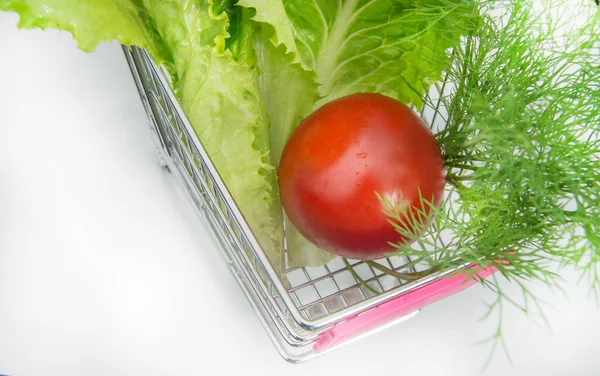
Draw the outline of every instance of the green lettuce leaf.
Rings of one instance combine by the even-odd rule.
[[[254,40],[254,48],[260,73],[258,80],[261,96],[270,120],[269,132],[272,162],[278,168],[283,150],[291,134],[301,121],[312,112],[313,105],[319,98],[314,74],[303,69],[299,64],[294,62],[294,57],[292,53],[286,53],[285,45],[276,45],[272,43],[273,28],[268,25],[262,25],[262,31],[256,34]],[[336,256],[318,248],[304,238],[284,215],[284,222],[288,267],[313,266],[325,264]],[[277,191],[273,191],[275,202],[280,206]]]
[[[257,57],[260,74],[258,80],[262,98],[265,104],[271,123],[270,129],[271,149],[273,164],[278,167],[281,155],[289,137],[298,124],[312,112],[313,105],[319,98],[317,87],[313,74],[305,70],[298,64],[293,62],[293,55],[286,52],[285,46],[281,45],[277,47],[269,42],[270,28],[263,26],[262,30],[254,39],[254,47]]]
[[[219,173],[274,267],[277,271],[283,268],[281,248],[282,227],[281,210],[275,201],[274,185],[276,180],[269,159],[269,142],[268,119],[258,88],[258,72],[243,61],[237,62],[225,47],[229,19],[226,12],[215,13],[210,2],[175,0],[144,0],[144,4],[153,20],[173,59],[178,78],[178,90],[185,113]]]
[[[256,21],[266,22],[274,27],[278,35],[294,35],[294,43],[285,39],[284,43],[289,51],[298,55],[304,67],[315,72],[321,98],[317,103],[316,107],[336,98],[358,92],[377,92],[397,99],[405,103],[421,106],[422,96],[432,83],[439,80],[443,71],[449,63],[448,49],[457,45],[465,30],[465,26],[474,21],[477,12],[472,2],[460,0],[349,0],[344,2],[328,0],[300,0],[296,1],[272,0],[244,0],[239,4],[256,9]],[[285,17],[279,10],[283,5]]]
[[[25,29],[39,28],[44,29],[56,29],[66,31],[72,34],[79,49],[88,52],[93,52],[101,42],[114,41],[127,46],[136,45],[147,50],[157,62],[164,63],[170,60],[163,42],[152,26],[145,9],[138,0],[96,0],[92,1],[48,0],[0,0],[0,10],[17,12],[20,16],[18,27]]]
[[[283,4],[281,0],[261,0],[259,6],[255,6],[257,5],[255,0],[240,0],[237,5],[249,8],[253,8],[257,11],[253,18],[253,19],[258,22],[270,24],[275,27],[276,33],[269,33],[268,38],[275,46],[279,46],[281,44],[285,45],[288,50],[289,51],[294,53],[293,57],[294,59],[297,51],[295,45],[295,40],[293,32],[289,25],[289,20]]]

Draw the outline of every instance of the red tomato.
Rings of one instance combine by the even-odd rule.
[[[396,205],[404,204],[410,214],[416,208],[423,210],[421,199],[433,200],[432,206],[438,207],[442,199],[445,180],[443,160],[438,144],[426,124],[407,106],[391,98],[378,94],[359,93],[334,100],[318,109],[303,121],[292,134],[284,149],[279,169],[279,185],[282,204],[291,222],[311,242],[322,249],[347,258],[370,260],[383,257],[390,252],[398,250],[388,243],[411,243],[389,224],[390,217],[383,212],[384,206],[376,194],[394,200]]]

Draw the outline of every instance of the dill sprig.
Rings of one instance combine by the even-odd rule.
[[[435,134],[444,154],[449,185],[444,202],[434,216],[426,216],[427,210],[418,211],[407,218],[407,212],[388,204],[387,212],[398,231],[415,241],[411,246],[397,246],[402,253],[443,272],[471,264],[498,268],[498,274],[480,282],[495,293],[496,299],[489,304],[488,316],[502,311],[504,303],[512,304],[527,313],[536,310],[543,315],[542,304],[527,286],[532,282],[539,282],[561,290],[561,275],[556,266],[573,266],[588,278],[597,297],[600,290],[600,28],[600,12],[592,1],[580,2],[548,1],[539,9],[529,0],[481,1],[480,5],[481,18],[477,26],[468,31],[461,46],[451,52],[454,62],[447,72],[446,83],[436,86],[442,93],[435,102],[430,94],[425,100],[445,125]],[[510,296],[501,289],[500,277],[520,286],[521,297]],[[490,338],[495,346],[503,342],[501,320],[497,330]],[[415,236],[415,228],[426,229],[426,236]]]

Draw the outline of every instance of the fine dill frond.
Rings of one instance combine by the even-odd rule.
[[[500,309],[505,301],[529,314],[533,309],[541,313],[543,305],[527,287],[528,283],[541,283],[560,290],[562,279],[555,266],[573,266],[589,279],[592,290],[597,297],[600,287],[600,12],[592,1],[546,1],[542,8],[527,0],[500,2],[481,0],[480,4],[481,21],[467,33],[463,44],[452,52],[454,63],[447,72],[447,90],[442,90],[435,114],[446,121],[436,135],[443,152],[450,184],[444,201],[433,217],[424,217],[426,206],[406,223],[406,213],[388,206],[386,211],[400,233],[413,241],[411,245],[398,245],[398,251],[442,271],[455,269],[466,263],[498,268],[498,275],[481,283],[496,293],[497,300],[489,306],[489,314]],[[519,301],[502,290],[497,278],[503,278],[520,286],[522,295]],[[500,323],[493,339],[501,341],[502,327]],[[413,229],[425,229],[424,236]]]

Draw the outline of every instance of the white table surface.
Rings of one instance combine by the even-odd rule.
[[[586,284],[577,285],[577,274],[565,271],[567,298],[536,284],[531,288],[554,306],[546,311],[552,331],[513,308],[506,307],[504,314],[505,337],[512,357],[512,366],[500,350],[487,369],[481,371],[491,347],[475,343],[493,333],[497,320],[479,321],[492,294],[478,286],[426,308],[416,318],[300,365],[289,365],[279,357],[251,308],[217,252],[215,245],[169,173],[158,166],[145,114],[119,45],[106,43],[90,54],[78,51],[69,34],[52,31],[17,31],[15,14],[0,14],[0,375],[200,375],[228,371],[266,375],[383,375],[600,375],[600,309],[588,295]]]

